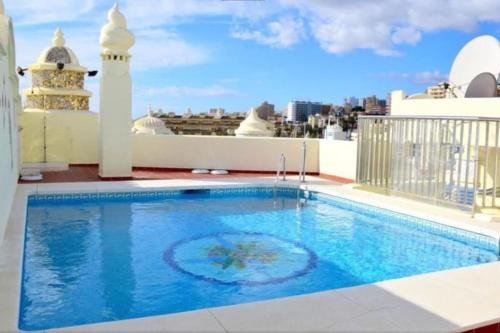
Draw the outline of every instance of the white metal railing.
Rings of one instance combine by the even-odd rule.
[[[487,208],[497,208],[500,191],[497,179],[500,174],[499,165],[500,153],[499,148],[500,118],[456,117],[436,117],[360,116],[358,126],[357,183],[384,189],[390,194],[410,195],[427,201],[475,210],[476,206]]]

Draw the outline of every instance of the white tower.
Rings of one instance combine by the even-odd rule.
[[[102,27],[100,38],[102,65],[100,85],[100,112],[99,116],[100,128],[100,143],[101,141],[99,172],[100,178],[132,178],[132,147],[131,124],[132,94],[132,82],[129,70],[130,55],[127,51],[134,45],[134,34],[127,29],[127,23],[124,15],[120,12],[117,3],[108,13],[109,22]]]

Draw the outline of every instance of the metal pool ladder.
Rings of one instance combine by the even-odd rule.
[[[281,153],[277,169],[275,181],[273,189],[273,203],[276,208],[277,206],[277,187],[280,180],[280,173],[282,176],[282,181],[286,181],[286,157],[284,153]]]
[[[305,196],[304,200],[301,200],[300,193],[301,195],[301,183],[305,183],[305,177],[306,171],[305,169],[306,161],[307,145],[305,141],[303,141],[301,149],[302,154],[301,155],[302,158],[299,170],[299,181],[297,187],[297,209],[299,209],[307,204],[307,196]],[[307,185],[304,192],[308,192],[307,189]]]
[[[286,181],[286,158],[283,152],[280,157],[278,166],[276,174],[276,178],[275,182],[277,183],[279,181],[280,173],[282,173],[282,181]]]
[[[305,175],[306,171],[305,168],[306,160],[307,146],[305,140],[302,144],[301,153],[302,151],[301,157],[302,155],[301,164],[299,170],[299,182],[304,183],[305,183]]]

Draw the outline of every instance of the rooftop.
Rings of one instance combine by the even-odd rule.
[[[274,137],[272,125],[261,118],[253,107],[233,136],[172,135],[161,118],[177,121],[171,114],[155,117],[152,112],[132,122],[133,76],[136,37],[117,3],[101,21],[100,52],[99,111],[89,112],[89,92],[84,90],[84,76],[90,74],[67,45],[61,29],[56,30],[52,44],[29,69],[33,82],[23,109],[19,92],[19,78],[27,69],[17,69],[13,27],[0,0],[0,66],[4,80],[0,80],[0,181],[2,188],[0,219],[0,331],[170,331],[250,332],[327,331],[500,332],[500,177],[500,105],[495,78],[500,74],[500,45],[494,36],[478,37],[463,47],[452,68],[449,82],[441,84],[439,98],[424,94],[407,95],[403,90],[391,94],[391,116],[350,116],[347,132],[339,125],[328,126],[327,138],[287,138]],[[195,116],[190,109],[180,119],[227,119],[223,109]],[[155,30],[137,32],[138,48],[146,34],[157,34]],[[236,92],[220,88],[224,94],[240,98]],[[268,25],[272,31],[281,29],[277,22]],[[254,34],[267,43],[271,38]]]

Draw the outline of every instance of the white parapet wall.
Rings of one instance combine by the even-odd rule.
[[[302,142],[307,142],[307,159],[306,168],[308,173],[317,173],[355,180],[357,146],[355,141],[256,137],[209,136],[157,135],[133,134],[133,167],[194,169],[199,168],[258,171],[276,171],[281,153],[285,154],[287,161],[287,171],[299,172]],[[70,164],[98,164],[99,139],[97,114],[90,112],[38,112],[22,112],[23,135],[22,152],[24,162],[43,162],[43,125],[45,116],[46,130],[47,162],[64,162]]]
[[[357,152],[357,141],[335,140],[327,140],[323,139],[319,141],[319,171],[321,175],[325,175],[338,177],[350,180],[356,180]]]
[[[27,163],[32,162],[63,162],[73,164],[95,164],[98,160],[99,139],[98,114],[86,111],[50,111],[46,112],[25,110],[21,116],[21,124],[23,128],[22,135],[22,152],[23,162]],[[44,145],[47,151],[44,153]]]
[[[319,139],[311,139],[267,138],[252,138],[217,136],[147,135],[133,135],[133,166],[138,167],[177,168],[199,168],[256,171],[276,171],[281,153],[285,153],[287,171],[295,172],[299,171],[301,156],[302,141],[307,143],[306,171],[310,173],[319,173]]]
[[[500,117],[500,98],[456,98],[436,99],[432,98],[428,99],[407,99],[404,91],[393,91],[391,97],[391,116],[442,116],[465,117]]]
[[[21,101],[18,91],[18,80],[15,68],[15,53],[13,31],[10,18],[4,15],[0,11],[0,90],[2,103],[0,103],[0,212],[0,243],[2,242],[5,229],[10,213],[13,200],[17,186],[19,171],[18,136],[18,125],[17,118],[21,108]]]

